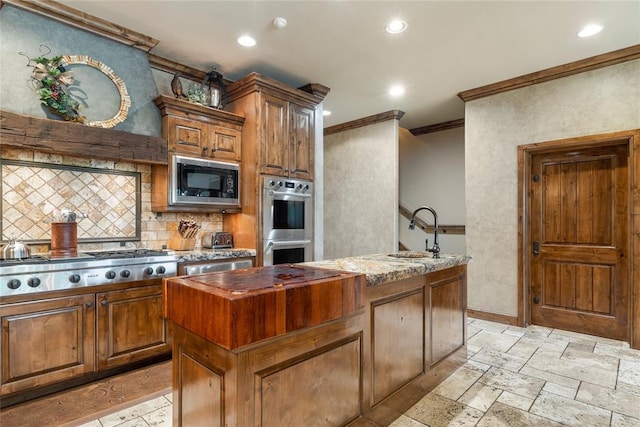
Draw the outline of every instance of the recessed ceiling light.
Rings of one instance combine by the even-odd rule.
[[[323,116],[327,116],[331,115],[331,111],[329,110],[323,110]]]
[[[596,24],[592,24],[585,26],[578,34],[579,37],[589,37],[594,35],[602,31],[603,27],[603,26]]]
[[[282,29],[286,27],[287,25],[287,21],[285,18],[281,17],[276,17],[272,22],[273,26],[278,29]]]
[[[389,90],[389,94],[393,96],[401,96],[405,91],[404,87],[401,85],[397,84],[392,86],[391,86]]]
[[[391,21],[387,24],[385,28],[388,33],[395,34],[400,33],[406,30],[407,26],[407,22],[399,19],[396,19]]]
[[[247,47],[251,47],[256,45],[256,40],[252,37],[248,35],[243,35],[238,38],[237,41],[240,45]]]

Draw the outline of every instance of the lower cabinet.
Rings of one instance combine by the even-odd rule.
[[[170,351],[166,338],[166,330],[165,323],[162,318],[162,289],[160,285],[112,291],[96,294],[97,310],[97,331],[98,369],[106,369],[130,363]]]
[[[465,344],[466,334],[466,269],[458,267],[433,273],[427,276],[431,304],[430,317],[431,337],[430,354],[431,367]]]
[[[126,365],[171,352],[166,340],[166,330],[161,308],[162,292],[161,284],[152,284],[147,286],[113,290],[105,292],[68,295],[28,302],[22,302],[0,305],[0,320],[2,327],[2,337],[0,343],[1,365],[0,397],[26,392],[85,376],[90,379],[101,371]]]
[[[298,333],[270,339],[231,351],[211,343],[177,325],[173,325],[173,426],[205,426],[269,427],[274,426],[344,426],[358,419],[361,413],[362,389],[362,336],[359,316],[354,316],[304,330]]]
[[[94,371],[95,351],[95,294],[80,295],[25,303],[12,304],[0,307],[0,316],[2,327],[2,339],[0,344],[2,357],[2,375],[0,389],[0,396],[65,380]]]
[[[432,379],[437,364],[465,346],[466,328],[466,264],[406,279],[386,283],[366,289],[366,299],[368,307],[370,346],[365,348],[365,361],[370,356],[371,361],[370,370],[367,374],[370,386],[369,408],[375,407],[418,378],[426,376]]]

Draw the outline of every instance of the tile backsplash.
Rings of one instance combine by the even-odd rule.
[[[2,236],[5,240],[10,235],[27,242],[31,240],[45,241],[50,239],[50,225],[44,221],[51,212],[63,208],[66,200],[73,200],[73,208],[78,207],[78,212],[88,213],[89,218],[78,221],[78,239],[93,239],[93,242],[79,242],[78,250],[116,249],[122,246],[159,249],[166,245],[181,219],[194,220],[202,226],[201,233],[209,231],[222,231],[222,214],[181,214],[171,213],[157,214],[151,211],[151,167],[147,165],[66,156],[2,147],[0,153],[2,159],[38,163],[43,165],[18,166],[2,163]],[[50,245],[46,244],[30,244],[33,253],[47,252]],[[91,168],[75,174],[68,166]],[[139,230],[136,218],[136,206],[140,206]],[[48,167],[60,164],[60,168]],[[103,169],[105,174],[94,170]],[[136,188],[139,181],[139,194]],[[199,238],[196,247],[200,245]]]

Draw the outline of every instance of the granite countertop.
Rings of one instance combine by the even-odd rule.
[[[407,251],[398,252],[413,257],[409,258],[401,258],[384,254],[378,254],[350,257],[339,259],[302,263],[306,266],[346,271],[366,274],[366,283],[368,287],[412,277],[465,264],[471,261],[471,257],[467,255],[449,254],[440,254],[440,259],[434,259],[431,255],[423,256],[419,253]]]
[[[231,248],[226,249],[202,249],[187,251],[174,251],[178,262],[193,262],[211,260],[222,260],[239,258],[254,257],[256,256],[256,249]]]

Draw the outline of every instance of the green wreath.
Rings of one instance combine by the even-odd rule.
[[[36,93],[40,96],[40,100],[42,104],[47,106],[51,112],[65,119],[63,120],[84,123],[86,117],[79,114],[79,102],[72,97],[68,92],[68,86],[73,83],[73,72],[65,70],[63,56],[56,56],[52,58],[48,58],[44,55],[34,58],[29,58],[28,66],[32,66],[33,69],[31,78],[36,87]]]

